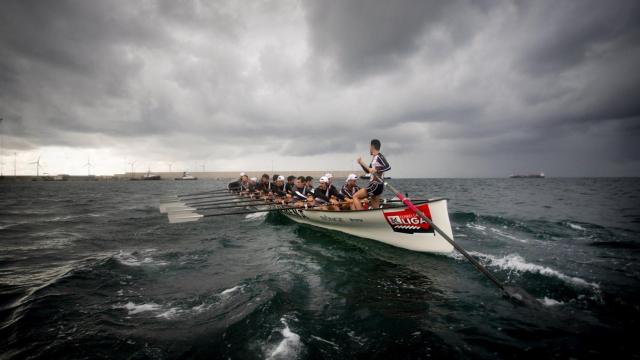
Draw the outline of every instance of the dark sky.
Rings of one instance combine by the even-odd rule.
[[[424,0],[370,1],[329,0],[297,1],[63,1],[0,1],[0,114],[4,139],[4,172],[13,171],[13,154],[17,152],[18,172],[29,173],[36,171],[29,163],[40,155],[48,173],[84,173],[88,155],[97,173],[123,172],[133,160],[138,170],[149,168],[166,171],[170,162],[174,169],[240,170],[277,169],[354,169],[355,157],[367,155],[369,139],[379,137],[396,176],[445,177],[506,176],[513,172],[545,171],[549,176],[640,176],[640,1],[428,1]]]

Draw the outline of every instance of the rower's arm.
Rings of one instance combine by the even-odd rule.
[[[369,168],[360,158],[359,160],[359,164],[366,173],[371,173],[375,171],[375,169],[371,168]]]

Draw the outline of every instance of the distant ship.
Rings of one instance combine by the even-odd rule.
[[[142,180],[161,180],[161,175],[151,174],[149,170],[143,177]]]
[[[508,177],[510,178],[545,178],[545,174],[542,172],[541,172],[537,174],[513,174]]]
[[[188,172],[183,172],[183,173],[182,177],[175,178],[174,180],[197,180],[198,178],[187,173]]]

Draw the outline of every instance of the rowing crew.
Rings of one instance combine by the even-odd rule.
[[[381,144],[379,140],[373,138],[370,145],[371,163],[367,166],[360,157],[357,161],[364,171],[371,174],[369,185],[365,188],[359,188],[356,182],[359,177],[355,174],[351,174],[346,178],[345,183],[339,191],[333,184],[333,175],[328,173],[321,177],[317,188],[313,188],[313,177],[290,176],[286,179],[279,175],[274,175],[272,183],[268,174],[263,174],[260,180],[256,178],[249,178],[245,173],[241,173],[240,180],[230,184],[228,189],[238,191],[243,195],[262,198],[279,203],[300,207],[307,206],[312,206],[327,210],[361,210],[367,208],[380,208],[380,196],[384,189],[384,173],[392,168],[380,152]]]

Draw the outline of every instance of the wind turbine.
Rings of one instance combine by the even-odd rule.
[[[169,164],[169,171],[171,174],[172,170],[172,167],[173,163],[169,163],[168,166]]]
[[[35,162],[31,162],[28,164],[35,164],[36,166],[36,176],[39,176],[39,169],[41,168],[40,161],[41,156],[39,156]]]
[[[90,163],[90,159],[88,156],[87,163],[83,166],[88,168],[88,176],[90,176],[90,172],[92,164]]]
[[[129,164],[131,167],[131,175],[134,176],[134,166],[136,162],[135,160],[131,162],[129,162]]]

